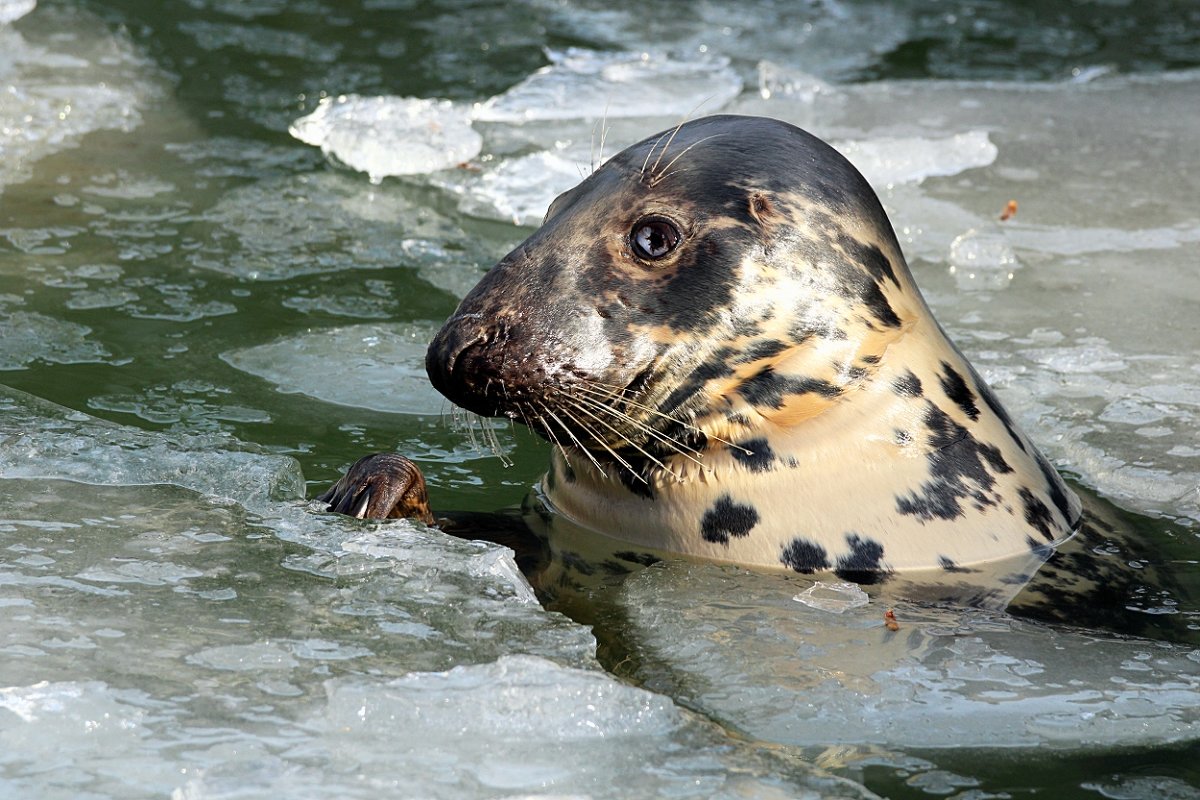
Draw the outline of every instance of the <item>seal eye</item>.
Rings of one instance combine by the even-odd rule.
[[[654,260],[664,257],[675,249],[680,242],[681,236],[677,228],[667,220],[652,218],[640,221],[634,226],[631,235],[631,239],[633,247],[639,257]]]

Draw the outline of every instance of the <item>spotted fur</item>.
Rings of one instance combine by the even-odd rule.
[[[876,580],[902,570],[937,569],[952,573],[1052,546],[1070,535],[1079,518],[1079,503],[939,327],[915,286],[891,227],[872,189],[846,160],[820,140],[786,123],[762,118],[719,116],[693,121],[629,147],[553,203],[541,228],[491,270],[466,298],[430,347],[427,364],[432,381],[450,400],[471,410],[524,422],[556,445],[543,491],[548,504],[580,525],[643,548],[811,573],[830,570],[857,580]],[[670,224],[679,244],[660,258],[646,258],[633,233],[648,222]]]

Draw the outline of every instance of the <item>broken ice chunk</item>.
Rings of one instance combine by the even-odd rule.
[[[270,343],[222,354],[222,359],[236,368],[274,383],[282,393],[300,393],[331,403],[386,412],[416,414],[440,414],[446,403],[428,383],[424,367],[425,350],[437,329],[431,324],[383,325],[366,324],[312,332]]]
[[[539,225],[549,206],[558,195],[574,187],[583,177],[579,163],[550,152],[539,152],[504,161],[466,186],[460,206],[464,212],[484,217],[501,219],[519,225],[534,227]]]
[[[680,116],[698,113],[712,113],[741,93],[742,82],[726,58],[679,59],[662,54],[626,52],[605,53],[570,47],[567,51],[546,51],[551,64],[540,69],[502,94],[494,97],[477,107],[476,118],[484,121],[511,122],[563,119]]]
[[[0,25],[11,23],[30,13],[36,6],[36,0],[0,0]]]
[[[968,229],[951,243],[949,257],[951,271],[960,289],[1002,289],[1010,283],[1016,270],[1021,266],[1004,232],[994,226]]]
[[[973,130],[943,138],[909,137],[896,138],[886,137],[855,141],[834,143],[835,148],[850,160],[877,190],[900,183],[920,183],[927,177],[955,175],[969,169],[987,166],[994,162],[999,150],[990,140],[986,131]]]
[[[425,174],[457,165],[478,155],[482,146],[482,138],[471,126],[468,113],[448,100],[397,97],[393,96],[364,97],[352,94],[323,99],[313,112],[296,120],[289,128],[291,135],[308,144],[320,147],[323,153],[356,170],[367,173],[372,182],[377,183],[387,176]]]
[[[847,582],[818,582],[797,595],[793,599],[807,606],[823,611],[840,614],[847,610],[867,605],[870,597],[856,584]]]

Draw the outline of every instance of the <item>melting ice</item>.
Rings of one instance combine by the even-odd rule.
[[[405,325],[363,325],[316,331],[295,338],[227,353],[222,357],[233,366],[271,381],[282,392],[299,392],[328,402],[396,413],[417,414],[440,414],[446,405],[444,399],[430,386],[424,366],[425,350],[439,326],[424,323]]]
[[[317,146],[352,168],[366,172],[373,182],[379,182],[383,177],[433,172],[468,161],[480,152],[481,138],[470,125],[469,113],[450,102],[416,98],[343,96],[325,98],[312,113],[294,122],[289,130],[298,140]]]

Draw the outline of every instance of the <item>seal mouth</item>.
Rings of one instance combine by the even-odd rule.
[[[600,376],[570,361],[560,362],[528,347],[519,321],[500,319],[480,327],[479,316],[459,315],[446,324],[430,344],[425,364],[433,386],[454,404],[481,416],[506,418],[521,423],[563,451],[575,452],[603,471],[616,467],[622,475],[627,471],[645,483],[656,470],[672,471],[667,462],[678,455],[697,460],[707,440],[685,416],[660,407],[663,396],[662,376],[668,373],[668,366],[658,358],[608,369]]]

